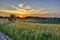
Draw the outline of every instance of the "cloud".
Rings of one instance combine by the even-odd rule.
[[[16,6],[12,5],[10,6],[15,9],[17,9],[15,11],[11,10],[13,11],[5,10],[2,11],[7,12],[10,13],[8,12],[12,13],[23,14],[44,14],[49,13],[47,10],[42,8],[43,9],[35,9],[28,5],[22,4],[20,4]],[[19,9],[19,7],[20,7],[20,8]],[[0,11],[1,11],[1,10],[0,9]]]
[[[17,10],[20,10],[18,7],[11,5],[11,7]]]
[[[30,10],[32,7],[28,5],[24,4],[21,4],[17,5],[18,7],[23,9]]]
[[[25,9],[32,9],[32,7],[31,7],[27,5],[26,7],[25,5]]]
[[[8,10],[4,9],[6,10],[0,10],[0,12],[5,12],[11,14],[9,13],[16,14],[26,14],[28,12],[19,11],[21,12],[14,10]]]
[[[23,8],[25,4],[19,4],[18,7]]]

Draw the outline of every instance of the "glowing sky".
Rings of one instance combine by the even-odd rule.
[[[60,0],[0,0],[0,15],[1,13],[1,12],[5,12],[10,13],[8,12],[13,13],[17,13],[20,14],[18,13],[23,14],[30,14],[34,16],[53,16],[60,17],[60,7],[59,3],[60,5]],[[10,10],[10,11],[9,12],[9,10]]]

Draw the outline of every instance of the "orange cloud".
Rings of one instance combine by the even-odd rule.
[[[19,4],[18,7],[12,5],[11,7],[17,10],[10,10],[4,9],[2,10],[1,8],[0,12],[4,12],[10,14],[14,14],[20,17],[22,17],[23,15],[23,17],[35,15],[44,15],[49,13],[49,11],[45,9],[34,9],[31,7],[27,5],[24,6],[24,4]],[[18,8],[19,7],[21,8]],[[28,10],[27,11],[27,9],[28,9]],[[30,10],[29,11],[29,9],[30,9]]]

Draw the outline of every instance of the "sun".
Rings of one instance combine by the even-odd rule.
[[[22,18],[26,18],[24,16],[20,15],[19,17]]]
[[[22,18],[24,16],[18,16]]]

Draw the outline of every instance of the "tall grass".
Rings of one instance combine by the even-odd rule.
[[[11,23],[7,22],[1,24],[0,22],[0,30],[10,37],[14,40],[60,40],[60,24],[46,24],[36,23],[26,22],[22,22],[16,21],[15,23]]]

